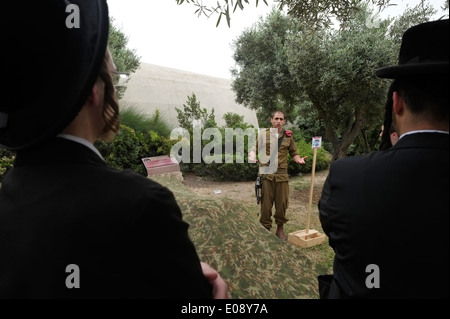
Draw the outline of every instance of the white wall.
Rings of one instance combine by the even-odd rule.
[[[228,112],[236,113],[244,117],[244,121],[258,127],[256,112],[236,103],[234,93],[231,88],[231,80],[208,76],[175,69],[155,65],[146,63],[141,63],[141,67],[133,74],[128,82],[125,94],[121,100],[123,105],[131,105],[147,114],[153,114],[158,108],[167,121],[173,128],[178,126],[176,107],[182,110],[191,94],[195,93],[197,100],[200,104],[201,108],[205,108],[210,112],[214,108],[216,122],[220,126],[225,125],[223,115]]]

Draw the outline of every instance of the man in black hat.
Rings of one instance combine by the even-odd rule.
[[[332,163],[319,204],[319,212],[322,226],[329,238],[329,244],[335,251],[334,274],[319,276],[320,298],[449,298],[449,145],[449,73],[449,20],[441,20],[413,26],[404,33],[401,46],[398,65],[377,70],[377,76],[394,80],[392,97],[393,103],[393,121],[400,138],[396,144],[388,150],[376,152],[363,156],[338,160]]]
[[[97,139],[110,138],[119,130],[118,105],[112,77],[116,70],[107,46],[108,28],[108,8],[105,0],[49,0],[18,2],[8,5],[10,12],[1,19],[7,58],[5,96],[0,107],[0,146],[17,152],[14,168],[7,174],[0,189],[0,298],[171,298],[182,299],[227,297],[227,285],[217,272],[206,264],[200,262],[195,248],[188,235],[188,224],[182,220],[182,214],[171,192],[157,183],[132,172],[116,170],[108,167],[93,144]]]

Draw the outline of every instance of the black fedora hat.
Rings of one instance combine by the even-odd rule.
[[[387,78],[394,79],[412,76],[421,76],[437,74],[448,75],[449,67],[449,19],[444,19],[420,24],[409,28],[403,35],[399,56],[399,61],[398,65],[381,68],[376,71],[376,75],[381,78]]]
[[[0,105],[0,146],[12,150],[16,150],[35,145],[58,134],[75,118],[88,96],[96,80],[105,55],[109,29],[109,18],[106,0],[24,0],[10,2],[3,12],[1,24],[4,60],[6,69],[4,79],[2,101]]]

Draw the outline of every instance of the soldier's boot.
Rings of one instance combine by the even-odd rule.
[[[283,225],[284,224],[279,224],[278,226],[277,224],[276,236],[282,240],[286,241],[287,239],[287,237],[284,232]]]

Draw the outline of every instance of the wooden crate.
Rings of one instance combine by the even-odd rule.
[[[306,234],[306,230],[301,230],[294,232],[288,234],[288,239],[287,241],[295,245],[302,247],[309,247],[321,244],[325,241],[326,237],[325,235],[320,233],[317,230],[311,229]]]

